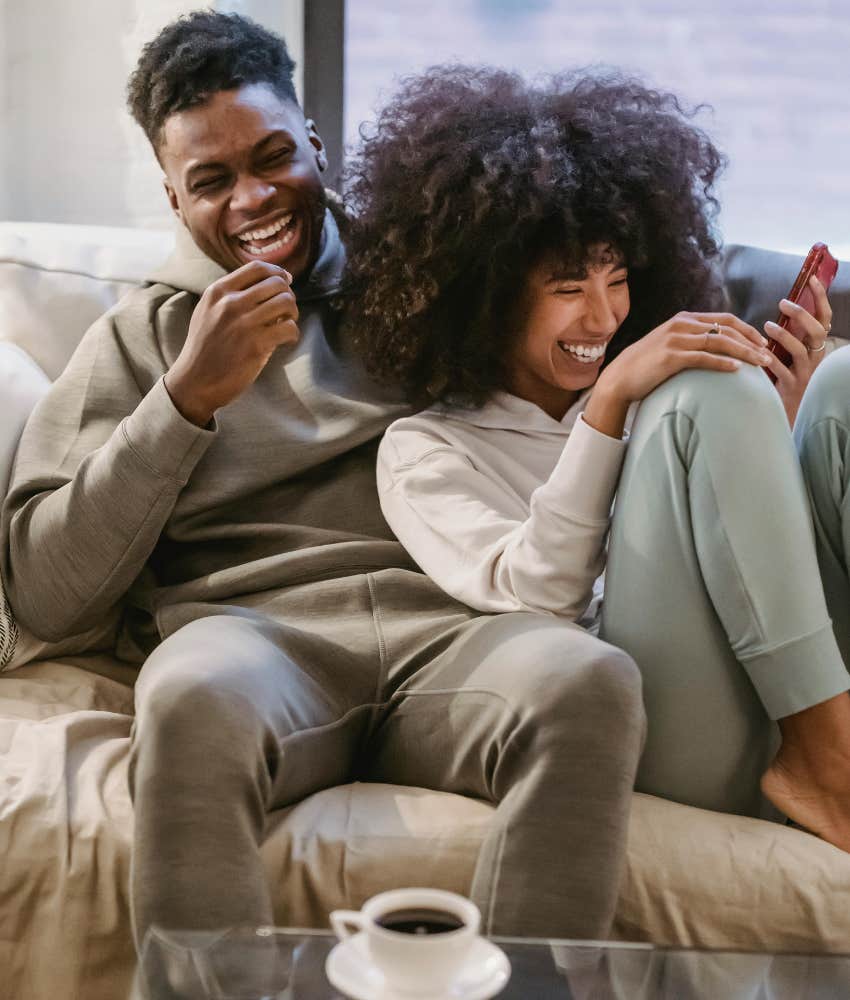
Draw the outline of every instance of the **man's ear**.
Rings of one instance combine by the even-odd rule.
[[[179,220],[185,224],[184,217],[179,205],[175,189],[169,180],[167,176],[163,176],[163,185],[172,210]]]
[[[326,170],[328,164],[324,144],[318,133],[313,119],[305,119],[305,124],[307,131],[308,139],[316,152],[316,159],[317,165],[320,171]]]

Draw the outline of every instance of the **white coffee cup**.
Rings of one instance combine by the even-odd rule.
[[[448,987],[463,964],[480,929],[480,911],[471,901],[455,893],[427,888],[405,888],[382,893],[369,899],[360,910],[335,910],[330,915],[331,926],[339,938],[344,940],[356,932],[364,933],[370,957],[389,985],[401,991],[424,993],[437,992]],[[441,915],[449,926],[458,924],[455,929],[435,930]],[[430,933],[427,929],[410,930],[415,923],[418,928],[431,927]],[[401,925],[409,929],[397,929]]]

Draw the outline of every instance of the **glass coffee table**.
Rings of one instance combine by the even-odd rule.
[[[493,938],[511,962],[510,980],[495,993],[455,990],[446,994],[446,1000],[482,1000],[485,995],[499,996],[500,1000],[694,1000],[837,1000],[850,997],[850,955],[818,955],[707,951],[656,948],[651,945],[506,938]],[[331,1000],[344,1000],[349,994],[331,984],[325,971],[328,957],[338,941],[332,934],[319,931],[250,927],[216,934],[149,935],[143,952],[133,1000]],[[362,1000],[438,1000],[408,994],[403,997],[377,990]]]

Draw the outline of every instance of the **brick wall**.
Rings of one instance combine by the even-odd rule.
[[[720,190],[723,206],[720,223],[725,239],[783,249],[804,250],[816,239],[826,240],[842,257],[850,259],[850,0],[488,0],[347,0],[346,140],[355,141],[359,122],[370,117],[397,77],[449,59],[500,64],[530,75],[602,62],[635,71],[651,84],[672,90],[693,103],[708,102],[714,108],[700,120],[731,161]]]

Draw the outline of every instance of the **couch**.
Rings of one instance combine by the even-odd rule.
[[[133,819],[126,778],[135,671],[109,654],[109,622],[101,629],[52,646],[22,633],[14,656],[0,675],[0,999],[114,1000],[127,996],[135,965],[128,916],[128,872]],[[799,830],[760,819],[725,816],[635,793],[629,835],[628,863],[612,935],[620,939],[700,947],[818,951],[850,951],[850,856]],[[329,909],[354,906],[387,887],[416,883],[467,891],[479,845],[492,813],[489,804],[430,790],[383,785],[354,784],[322,791],[291,808],[270,815],[263,852],[270,882],[277,891],[276,921],[291,926],[325,926]],[[0,489],[4,490],[16,441],[28,411],[62,369],[86,327],[165,257],[174,238],[171,233],[43,224],[0,223]],[[799,258],[733,245],[724,256],[726,287],[735,310],[753,322],[768,318],[796,272]],[[850,330],[850,265],[844,267],[835,288],[833,333]]]

